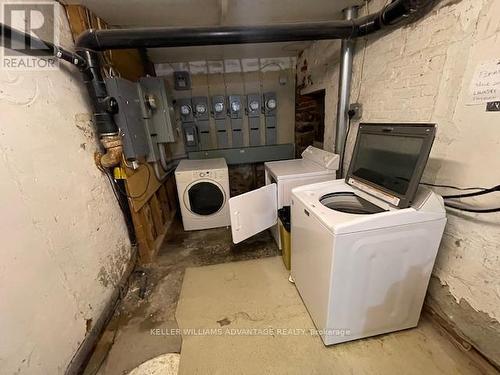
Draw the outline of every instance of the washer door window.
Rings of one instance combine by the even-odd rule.
[[[221,187],[214,182],[203,180],[195,183],[188,187],[185,198],[189,204],[188,207],[192,213],[204,216],[215,214],[224,206],[225,200],[225,196]]]

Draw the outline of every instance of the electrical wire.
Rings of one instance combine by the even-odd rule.
[[[479,191],[465,194],[461,194],[449,195],[443,196],[444,199],[448,199],[465,198],[479,196],[496,192],[500,191],[500,185],[497,185],[497,186]]]
[[[348,123],[344,141],[344,143],[341,155],[340,162],[340,167],[339,165],[340,173],[340,177],[343,177],[344,169],[344,162],[345,154],[347,143],[348,138],[351,126],[351,118],[349,115],[348,119]]]
[[[459,187],[451,185],[441,184],[436,184],[424,182],[420,182],[420,184],[426,186],[442,188],[446,188],[458,190],[462,191],[473,190],[486,190],[489,188],[479,187]]]
[[[269,62],[260,67],[259,70],[261,71],[265,68],[269,66],[276,66],[278,67],[280,71],[284,70],[280,63],[274,61],[270,61],[272,62]]]
[[[359,103],[360,94],[361,92],[362,82],[364,71],[364,66],[366,54],[368,40],[365,36],[364,40],[364,44],[362,58],[360,66],[359,84],[358,89],[357,97],[355,103]],[[365,3],[366,14],[368,15],[369,13],[369,7],[368,0],[366,0]]]
[[[141,194],[137,195],[130,195],[125,191],[123,191],[117,184],[116,186],[118,190],[120,193],[121,194],[127,197],[127,198],[136,199],[140,198],[146,194],[149,189],[150,180],[151,176],[151,172],[148,166],[146,164],[145,166],[148,172],[148,175],[144,190]],[[108,177],[112,178],[111,176]]]
[[[284,75],[283,74],[285,70],[281,65],[281,64],[275,61],[271,61],[259,67],[259,74],[261,81],[261,88],[263,84],[263,77],[264,69],[269,66],[276,66],[279,68],[279,72],[278,77],[279,82],[281,82],[281,78],[283,77],[284,79],[288,78]],[[259,66],[260,64],[260,58],[259,60]]]
[[[500,191],[500,185],[495,186],[490,188],[476,187],[459,187],[451,185],[438,184],[434,184],[422,182],[419,184],[428,186],[454,189],[463,191],[472,190],[479,190],[474,192],[463,194],[446,195],[442,196],[445,200],[444,205],[449,208],[466,212],[475,213],[491,213],[500,212],[500,207],[496,208],[478,208],[468,207],[460,205],[455,204],[455,202],[451,203],[447,200],[452,199],[474,197],[488,194]]]
[[[129,235],[130,240],[132,245],[136,245],[137,243],[136,237],[129,208],[127,203],[120,198],[119,193],[118,182],[112,178],[108,172],[102,167],[98,166],[98,169],[105,174],[107,178],[110,183],[113,193],[121,210],[124,217],[127,228]]]
[[[446,207],[462,211],[474,213],[493,213],[500,212],[500,207],[494,208],[473,208],[455,205],[448,203],[450,202],[445,202],[445,207]]]
[[[104,174],[105,174],[109,181],[113,191],[113,193],[121,209],[123,210],[124,208],[118,194],[117,186],[116,181],[109,175],[111,174],[107,172],[103,170],[102,170]]]

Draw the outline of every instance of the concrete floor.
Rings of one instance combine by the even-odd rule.
[[[326,347],[315,333],[315,328],[294,285],[288,281],[288,275],[283,266],[281,256],[271,258],[187,269],[176,313],[176,317],[183,334],[183,341],[180,359],[179,375],[212,374],[233,374],[258,375],[262,374],[285,375],[361,374],[372,375],[400,374],[453,375],[496,373],[488,364],[475,362],[456,347],[425,315],[416,328]]]
[[[166,353],[180,353],[182,339],[179,335],[151,335],[151,329],[159,328],[163,330],[179,328],[174,316],[186,268],[274,256],[278,254],[278,250],[271,236],[267,231],[241,244],[233,245],[229,228],[220,228],[202,231],[184,232],[180,221],[176,219],[154,263],[146,267],[138,267],[133,274],[128,291],[104,333],[84,373],[86,375],[119,375],[127,373],[145,361]]]
[[[85,375],[109,375],[126,374],[144,362],[165,353],[178,353],[182,351],[180,358],[180,374],[321,374],[329,373],[380,374],[422,374],[466,374],[497,373],[486,363],[473,361],[458,349],[427,319],[423,318],[418,328],[401,332],[326,348],[322,344],[320,338],[305,334],[294,335],[254,336],[238,335],[229,337],[216,334],[179,336],[178,329],[235,328],[271,327],[278,328],[313,328],[312,322],[293,285],[289,283],[277,249],[269,233],[265,232],[239,245],[232,245],[230,230],[226,228],[191,232],[184,232],[178,220],[166,239],[155,263],[147,267],[138,268],[132,276],[129,289],[102,337],[85,371]]]

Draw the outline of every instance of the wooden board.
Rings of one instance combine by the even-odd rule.
[[[146,76],[145,67],[145,62],[138,50],[132,49],[122,50],[104,51],[104,59],[107,64],[105,68],[111,68],[122,77],[136,82],[141,77]],[[109,27],[106,22],[96,16],[85,7],[80,5],[65,5],[67,15],[73,38],[76,41],[81,33],[89,29],[108,29]]]
[[[136,171],[122,164],[122,168],[125,172],[126,178],[125,182],[132,219],[136,235],[139,252],[139,262],[144,263],[152,262],[162,244],[166,234],[175,214],[177,206],[176,201],[175,179],[172,174],[163,181],[157,180],[153,167],[148,164],[141,165]],[[103,58],[105,63],[103,67],[103,74],[109,74],[110,68],[122,77],[135,82],[148,71],[147,63],[138,50],[115,50],[103,52]],[[101,19],[84,7],[79,5],[65,5],[66,11],[74,41],[83,32],[88,29],[107,29],[108,25]]]
[[[138,243],[140,259],[139,260],[142,264],[152,262],[162,245],[169,228],[173,221],[176,211],[170,207],[175,207],[176,195],[167,195],[166,185],[169,185],[173,179],[172,175],[163,186],[162,185],[142,207],[137,212],[132,210],[132,215]]]
[[[131,207],[134,211],[138,212],[149,200],[162,184],[156,177],[153,167],[148,164],[143,164],[136,170],[125,167],[124,169],[127,177],[126,182],[127,190]]]

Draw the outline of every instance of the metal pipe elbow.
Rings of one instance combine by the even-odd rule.
[[[96,29],[91,29],[86,30],[79,34],[75,42],[75,49],[78,50],[85,49],[97,51],[99,50],[99,44],[96,32]]]
[[[111,168],[117,166],[121,162],[123,148],[122,143],[120,136],[106,136],[101,139],[101,142],[104,147],[106,151],[104,154],[100,154],[97,161],[99,165],[103,168]]]

